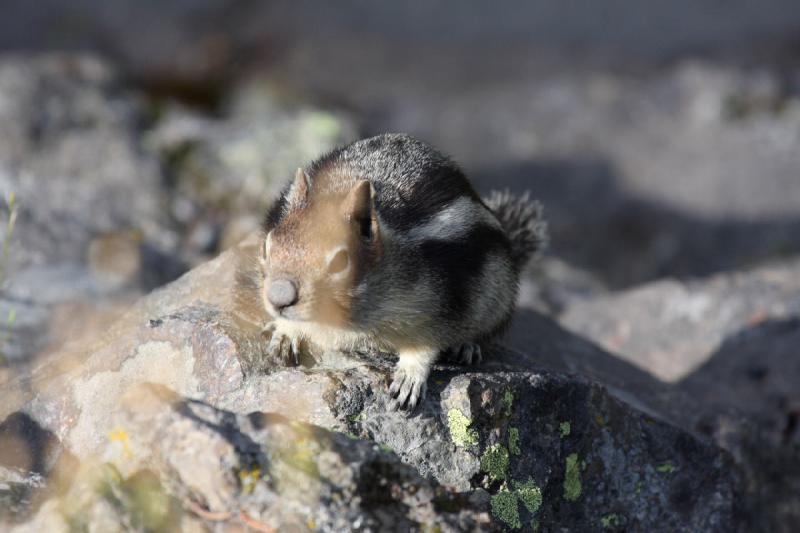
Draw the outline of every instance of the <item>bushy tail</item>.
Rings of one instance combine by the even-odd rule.
[[[507,190],[502,191],[493,191],[485,202],[499,220],[510,239],[512,247],[512,258],[517,268],[521,269],[533,257],[538,257],[546,247],[548,242],[547,224],[543,217],[543,208],[540,202],[531,199],[527,191],[521,195],[514,195]]]

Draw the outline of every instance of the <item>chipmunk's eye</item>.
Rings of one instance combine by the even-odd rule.
[[[372,222],[370,218],[364,218],[359,221],[359,229],[361,238],[367,241],[371,240],[372,236],[372,226],[371,222]]]
[[[337,251],[328,264],[328,272],[331,274],[336,274],[340,273],[344,271],[348,268],[349,264],[349,255],[347,251],[342,249],[342,250]]]

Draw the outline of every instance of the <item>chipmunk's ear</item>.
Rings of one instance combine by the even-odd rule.
[[[370,241],[376,235],[377,229],[377,217],[374,207],[374,190],[370,182],[366,180],[361,180],[349,191],[342,205],[343,213],[348,220],[358,225],[360,236]]]
[[[302,168],[298,168],[292,185],[287,196],[287,202],[290,207],[296,207],[306,202],[308,197],[310,187],[309,178],[306,172]]]

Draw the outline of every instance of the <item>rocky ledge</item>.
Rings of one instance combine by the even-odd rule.
[[[254,249],[252,238],[142,299],[102,335],[75,342],[39,365],[29,376],[2,384],[0,443],[3,466],[0,497],[17,505],[7,507],[0,519],[22,531],[82,529],[155,530],[183,529],[221,531],[235,523],[262,531],[315,530],[487,530],[736,531],[744,522],[746,489],[741,471],[728,452],[680,427],[662,399],[663,385],[630,367],[614,373],[621,382],[596,380],[548,368],[547,361],[613,360],[607,353],[544,318],[524,314],[519,318],[537,331],[523,352],[495,346],[483,367],[469,368],[438,366],[431,378],[427,399],[412,417],[388,410],[385,392],[393,360],[382,354],[325,354],[296,368],[274,368],[263,358],[263,343],[255,315],[242,306],[233,289],[237,263]],[[635,396],[619,386],[623,382],[643,392]],[[682,408],[673,391],[672,409]]]

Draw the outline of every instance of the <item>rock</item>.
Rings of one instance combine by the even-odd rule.
[[[297,168],[339,145],[355,140],[356,134],[352,119],[340,112],[321,110],[281,95],[278,89],[264,80],[253,79],[235,86],[227,97],[220,116],[213,119],[176,105],[167,107],[157,125],[148,135],[148,144],[167,164],[170,181],[170,202],[172,214],[190,233],[189,244],[201,252],[215,251],[230,243],[231,225],[248,217],[259,219]],[[210,226],[201,221],[213,221]]]
[[[782,321],[800,315],[800,263],[795,260],[746,272],[718,275],[708,279],[691,281],[664,280],[626,291],[586,298],[582,301],[576,301],[560,315],[559,322],[571,330],[590,339],[664,381],[676,382],[695,372],[726,339],[744,330],[772,321]]]
[[[772,531],[785,531],[800,518],[800,505],[796,497],[800,482],[800,456],[798,423],[800,410],[800,394],[796,385],[800,380],[800,369],[796,360],[796,350],[800,342],[800,261],[792,260],[739,273],[718,275],[704,280],[655,282],[633,290],[576,301],[558,319],[565,327],[594,341],[623,359],[662,380],[669,382],[698,407],[675,413],[681,425],[709,435],[721,446],[731,451],[745,470],[752,495],[764,511],[762,529]]]
[[[556,257],[547,255],[536,262],[531,264],[522,272],[517,306],[531,309],[547,315],[556,315],[562,312],[575,301],[581,301],[593,296],[604,294],[608,291],[604,283],[587,270],[578,268]]]
[[[102,462],[88,461],[81,467],[67,493],[42,507],[32,523],[59,522],[104,531],[143,528],[150,530],[168,530],[191,521],[190,511],[210,525],[230,523],[279,531],[290,529],[332,531],[355,529],[370,531],[402,531],[435,526],[444,531],[490,530],[488,505],[467,504],[467,498],[424,478],[392,454],[374,444],[290,420],[278,415],[254,412],[240,415],[217,409],[205,403],[183,398],[163,386],[141,385],[126,391],[122,409],[115,415],[115,429],[101,451]]]
[[[659,396],[655,393],[640,400],[624,390],[544,368],[536,362],[540,353],[549,352],[580,367],[584,359],[608,357],[547,321],[527,328],[542,338],[531,338],[527,355],[497,346],[486,364],[472,371],[440,365],[432,375],[428,397],[412,418],[388,410],[385,393],[392,366],[391,357],[378,354],[317,354],[298,368],[281,369],[265,365],[257,316],[236,303],[232,288],[235,264],[254,252],[255,240],[249,240],[140,301],[99,340],[73,344],[30,379],[32,390],[16,392],[24,401],[0,403],[7,413],[21,409],[60,438],[65,447],[85,462],[96,456],[113,465],[122,481],[144,469],[155,473],[170,498],[196,497],[201,519],[248,505],[234,469],[251,468],[271,456],[262,443],[285,433],[290,440],[302,431],[333,443],[333,456],[314,447],[316,469],[349,462],[352,453],[361,458],[361,475],[374,471],[417,487],[418,504],[404,504],[403,517],[442,516],[444,510],[460,509],[466,524],[481,524],[480,512],[489,511],[494,527],[544,527],[724,531],[736,530],[742,522],[744,488],[739,469],[727,453],[669,422],[672,413],[658,414]],[[370,482],[357,485],[352,501],[325,500],[314,519],[326,524],[341,524],[355,513],[374,525],[396,515],[394,502],[406,501],[406,490],[381,490],[373,497]],[[319,492],[326,493],[356,474],[358,468],[336,466]],[[265,521],[265,502],[281,500],[258,482],[254,492],[266,498],[245,513]],[[142,382],[158,383],[174,392],[156,388],[142,398],[119,402]],[[369,467],[375,448],[393,451],[389,466]],[[450,494],[433,516],[428,505],[430,491]],[[310,517],[301,498],[283,506],[287,513]],[[128,445],[134,458],[127,467],[119,458]],[[14,384],[6,383],[3,395],[14,395]],[[104,515],[93,503],[82,507]]]
[[[11,469],[0,465],[0,525],[23,520],[29,516],[33,507],[32,496],[45,485],[42,475],[25,470]]]
[[[165,252],[171,250],[169,224],[160,207],[162,178],[157,159],[143,153],[139,137],[145,111],[136,96],[120,90],[116,76],[106,64],[90,56],[50,54],[7,56],[0,60],[0,189],[5,197],[0,224],[8,249],[3,258],[3,293],[0,302],[0,316],[10,329],[3,338],[2,354],[5,359],[21,362],[56,342],[66,333],[47,326],[60,307],[83,303],[87,312],[92,308],[105,312],[112,299],[126,302],[150,288],[175,278],[182,268],[180,259]],[[11,212],[8,202],[12,193],[17,214],[13,230],[7,234]]]
[[[151,238],[164,218],[158,207],[160,176],[156,159],[142,154],[137,135],[143,112],[139,100],[119,89],[113,71],[104,63],[90,56],[61,55],[5,57],[0,64],[0,122],[4,125],[0,137],[0,177],[3,191],[15,192],[20,211],[10,256],[11,265],[40,266],[55,262],[82,264],[91,241],[97,234],[137,228]]]
[[[74,459],[51,432],[43,429],[32,419],[23,413],[15,413],[4,420],[0,425],[0,528],[10,523],[19,522],[28,518],[37,510],[47,496],[48,491],[62,485],[75,465]]]

